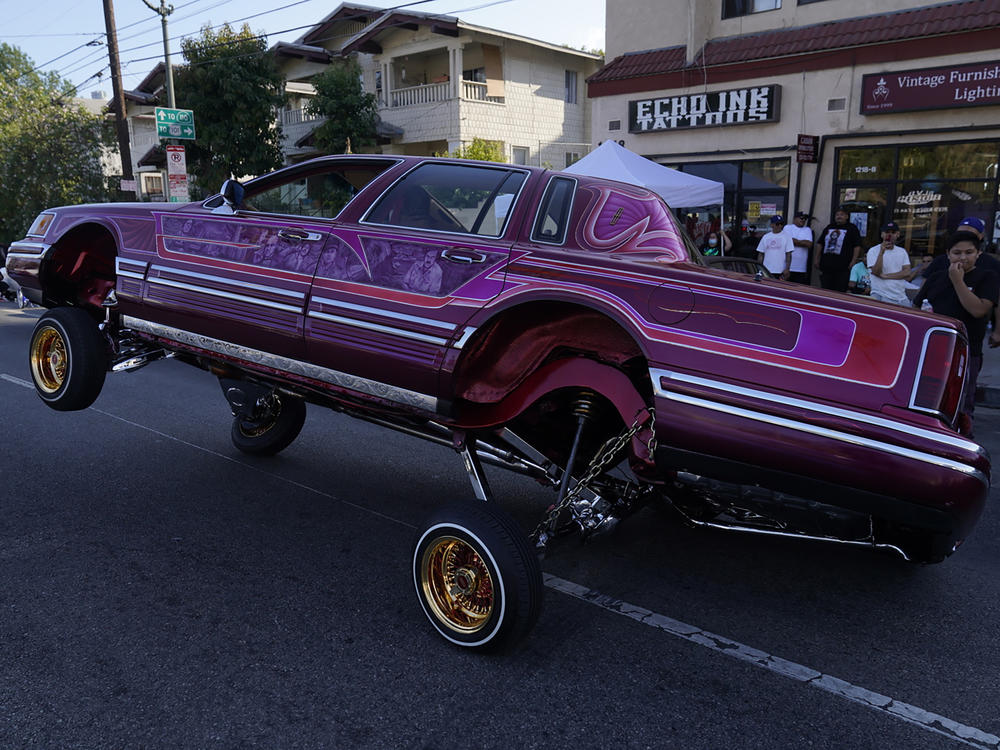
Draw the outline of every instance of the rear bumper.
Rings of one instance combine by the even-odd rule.
[[[776,399],[774,395],[686,376],[662,369],[651,369],[657,412],[657,468],[680,470],[742,484],[755,484],[961,539],[971,531],[983,509],[989,489],[990,460],[982,446],[944,429],[936,430],[879,416],[797,399]]]

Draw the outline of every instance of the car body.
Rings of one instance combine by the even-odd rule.
[[[184,204],[117,204],[55,208],[40,215],[25,239],[11,246],[7,269],[33,302],[52,309],[32,340],[31,363],[38,394],[56,409],[84,408],[98,396],[105,372],[136,368],[160,356],[173,356],[217,375],[234,414],[234,443],[249,453],[277,453],[295,439],[307,401],[451,445],[463,455],[477,497],[492,497],[479,463],[484,460],[539,477],[560,493],[532,540],[545,545],[567,527],[598,534],[655,496],[693,524],[805,536],[898,550],[912,559],[936,562],[952,552],[974,526],[988,493],[990,462],[981,446],[955,431],[968,351],[964,328],[949,319],[749,274],[714,270],[700,263],[662,199],[642,187],[523,166],[420,157],[346,155],[312,160],[241,184],[231,181],[207,201]],[[421,536],[414,551],[415,584],[425,610],[439,632],[456,643],[480,647],[522,631],[538,609],[534,598],[501,591],[501,557],[517,576],[537,579],[530,547],[509,528],[493,546],[484,539],[508,522],[460,509],[460,524],[434,520],[440,535]],[[477,620],[465,594],[491,579],[489,617]],[[497,609],[520,611],[516,623],[497,620]],[[461,566],[448,555],[480,561]]]

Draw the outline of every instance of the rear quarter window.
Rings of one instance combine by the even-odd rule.
[[[564,177],[552,177],[543,195],[531,234],[532,241],[553,244],[563,244],[565,240],[571,215],[572,205],[576,190],[576,180]]]

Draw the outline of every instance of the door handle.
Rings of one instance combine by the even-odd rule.
[[[320,233],[297,229],[282,229],[278,231],[278,236],[283,239],[293,241],[317,241],[323,238]]]
[[[486,261],[487,257],[485,253],[476,250],[465,248],[445,249],[441,254],[441,257],[454,262],[467,264],[482,263]]]

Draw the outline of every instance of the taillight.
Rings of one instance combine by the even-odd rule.
[[[925,339],[918,374],[910,404],[911,408],[935,414],[950,424],[954,422],[961,404],[968,363],[968,349],[966,341],[953,330],[939,328],[930,330]]]

